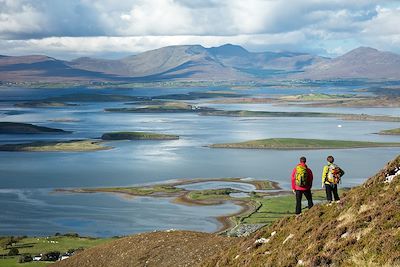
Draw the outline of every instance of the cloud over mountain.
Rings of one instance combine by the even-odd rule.
[[[235,0],[128,0],[124,1],[106,0],[0,0],[0,49],[16,54],[51,52],[53,56],[75,57],[81,54],[105,55],[114,51],[126,51],[130,54],[169,45],[196,43],[206,46],[213,46],[225,43],[237,43],[255,51],[272,50],[298,50],[326,54],[340,54],[362,45],[371,46],[400,53],[400,31],[397,26],[400,22],[400,3],[396,1],[360,0],[341,0],[333,1],[311,0],[288,1],[280,0],[251,0],[247,1]]]

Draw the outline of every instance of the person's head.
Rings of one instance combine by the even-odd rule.
[[[301,158],[300,156],[300,163],[306,163],[306,157],[302,156]]]
[[[334,161],[334,157],[333,156],[329,156],[328,155],[327,160],[329,163],[333,163]]]

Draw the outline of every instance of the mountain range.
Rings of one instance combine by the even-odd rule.
[[[361,47],[335,58],[322,57],[305,53],[289,52],[250,52],[240,46],[228,44],[217,47],[206,48],[200,45],[189,45],[169,46],[114,60],[83,57],[70,61],[60,60],[43,55],[13,56],[0,56],[0,82],[87,82],[91,81],[128,82],[163,81],[173,80],[196,81],[247,81],[273,78],[308,79],[316,80],[331,79],[388,79],[395,80],[400,79],[400,55],[389,52],[383,52],[369,47]]]

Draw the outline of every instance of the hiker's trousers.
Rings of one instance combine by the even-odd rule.
[[[295,212],[296,214],[300,214],[301,212],[301,205],[302,195],[304,194],[308,202],[308,208],[310,209],[313,205],[311,190],[297,190],[295,191],[296,199],[296,208]]]
[[[337,184],[325,184],[326,195],[327,201],[331,202],[332,200],[332,194],[333,196],[335,201],[341,200],[340,199],[338,193],[338,189]]]

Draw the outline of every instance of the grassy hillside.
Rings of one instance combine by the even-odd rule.
[[[340,203],[332,205],[318,205],[297,218],[295,216],[287,217],[257,232],[253,237],[238,243],[227,251],[217,255],[211,260],[204,264],[204,266],[342,266],[400,266],[400,171],[400,156],[394,160],[383,170],[368,180],[361,186],[351,189],[342,199]],[[386,177],[397,172],[392,181],[388,182]]]
[[[79,254],[61,262],[57,262],[54,266],[66,267],[87,266],[99,267],[102,266],[112,267],[133,266],[197,266],[199,262],[203,262],[216,253],[222,252],[230,247],[240,239],[220,236],[211,234],[185,231],[167,231],[163,232],[156,232],[136,235],[109,242],[99,246],[86,250]]]
[[[355,148],[378,147],[393,147],[400,146],[400,143],[367,142],[359,141],[330,140],[310,139],[285,138],[272,138],[270,139],[266,139],[249,141],[237,143],[216,144],[209,146],[212,148],[231,148],[254,149],[334,149]]]
[[[348,266],[400,266],[400,155],[383,169],[360,186],[343,193],[341,202],[329,205],[324,203],[315,206],[298,217],[288,215],[269,226],[263,228],[248,238],[229,238],[211,234],[182,231],[169,231],[141,234],[117,240],[89,249],[67,260],[58,263],[54,266],[211,266]],[[288,206],[285,210],[272,210],[277,213],[287,213],[287,208],[293,208]],[[287,204],[288,200],[282,200]]]

